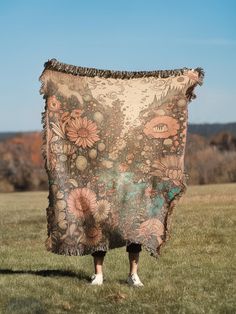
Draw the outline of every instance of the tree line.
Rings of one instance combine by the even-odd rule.
[[[0,163],[0,192],[43,190],[48,190],[48,180],[46,172],[44,168],[44,162],[41,153],[41,146],[42,142],[41,133],[37,131],[35,132],[23,132],[0,137],[0,152],[1,156]],[[187,134],[185,161],[185,171],[188,175],[188,185],[197,184],[223,183],[230,182],[236,182],[236,137],[234,132],[222,130],[215,134],[211,134],[208,130],[208,135],[204,136],[199,134],[193,134],[190,127]]]

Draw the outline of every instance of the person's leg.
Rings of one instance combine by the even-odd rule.
[[[127,245],[126,250],[129,254],[130,270],[127,280],[127,283],[132,286],[140,287],[144,285],[143,284],[140,279],[137,273],[138,269],[139,255],[140,251],[142,251],[141,244],[133,243],[129,243],[131,244]]]
[[[94,266],[95,272],[91,277],[91,284],[94,285],[102,285],[103,283],[103,269],[102,269],[104,258],[106,254],[106,251],[96,251],[91,254],[94,258]]]
[[[103,272],[103,266],[104,258],[106,254],[106,251],[95,251],[92,255],[94,258],[94,266],[95,274],[102,274]]]
[[[126,250],[129,254],[130,271],[129,274],[130,276],[133,273],[137,273],[138,271],[139,253],[142,251],[141,244],[133,243],[129,243],[131,244],[127,245]]]

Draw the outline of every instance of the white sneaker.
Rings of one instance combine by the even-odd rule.
[[[128,284],[132,286],[138,286],[136,287],[144,286],[142,282],[141,282],[139,277],[137,273],[132,273],[132,274],[128,276],[127,281]]]
[[[103,283],[103,274],[101,273],[97,274],[93,274],[91,277],[91,285],[102,285]]]

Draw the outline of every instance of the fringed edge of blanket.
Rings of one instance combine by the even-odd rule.
[[[125,242],[124,246],[128,244],[133,243],[141,244],[144,249],[153,257],[156,259],[160,258],[162,250],[171,237],[171,219],[173,211],[179,200],[185,193],[187,189],[187,184],[184,182],[184,186],[180,193],[176,195],[174,199],[169,203],[169,209],[166,215],[164,224],[165,230],[163,237],[163,242],[158,246],[156,250],[155,250],[146,243],[143,243],[134,239],[128,239],[124,240]],[[75,247],[61,246],[63,247],[52,247],[51,234],[50,236],[49,225],[48,228],[48,237],[44,242],[46,250],[52,253],[60,255],[71,256],[83,256],[90,255],[94,252],[99,250],[107,252],[115,248],[110,248],[108,244],[101,244],[95,247],[91,247],[89,251],[84,251],[79,248],[79,246]]]
[[[52,70],[73,75],[86,76],[92,77],[97,76],[107,78],[112,78],[129,79],[134,78],[151,77],[166,78],[170,77],[183,75],[186,70],[194,71],[198,72],[199,79],[198,83],[200,86],[203,82],[204,74],[204,70],[200,67],[194,68],[196,69],[191,69],[186,67],[178,69],[168,70],[141,71],[120,71],[104,69],[100,69],[88,67],[84,67],[72,65],[60,62],[54,58],[45,62],[44,66],[44,70]]]
[[[107,252],[112,250],[116,248],[111,248],[106,244],[102,244],[98,246],[92,248],[91,247],[89,251],[90,252],[79,249],[79,247],[70,247],[66,246],[55,248],[57,247],[52,247],[52,244],[50,235],[49,234],[47,238],[44,242],[45,247],[48,252],[60,255],[69,256],[83,256],[90,255],[94,252],[99,251],[97,250],[105,251]],[[157,259],[160,257],[160,249],[162,245],[158,247],[158,250],[155,250],[146,244],[139,241],[128,239],[130,240],[126,240],[126,244],[120,247],[124,247],[128,244],[132,242],[133,243],[141,244],[142,246],[149,254]]]
[[[41,150],[41,155],[43,158],[44,163],[44,167],[48,176],[48,178],[50,177],[49,166],[49,144],[47,140],[48,136],[47,132],[49,131],[49,126],[48,128],[49,121],[48,116],[48,112],[46,108],[46,101],[45,103],[44,110],[41,114],[41,121],[42,129],[40,133],[42,141]],[[51,198],[50,187],[49,185],[48,197],[47,195],[48,201],[48,207],[46,208],[47,222],[47,234],[48,238],[46,239],[45,244],[47,251],[49,248],[50,233],[51,235],[50,228],[51,230],[50,225],[48,214],[48,210],[52,202]]]

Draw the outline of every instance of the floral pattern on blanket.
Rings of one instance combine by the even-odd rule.
[[[169,217],[176,202],[186,190],[186,174],[184,170],[184,159],[187,127],[189,98],[187,91],[199,81],[198,72],[186,70],[183,75],[164,78],[148,77],[129,79],[119,79],[98,77],[76,76],[47,69],[42,75],[43,91],[46,101],[43,115],[45,142],[42,148],[49,180],[49,205],[47,209],[48,235],[46,246],[48,250],[58,254],[75,255],[90,254],[98,249],[105,250],[123,246],[128,242],[141,243],[154,257],[158,257],[160,248],[168,238],[170,226]]]

